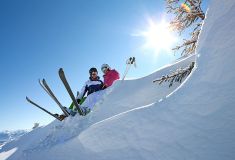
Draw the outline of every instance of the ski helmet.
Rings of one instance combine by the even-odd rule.
[[[97,69],[95,67],[91,67],[93,68],[90,68],[89,73],[91,76],[92,72],[97,72],[98,73]]]
[[[111,69],[109,65],[107,64],[103,64],[101,67],[102,72],[104,72],[105,69]]]

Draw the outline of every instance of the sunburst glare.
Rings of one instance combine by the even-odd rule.
[[[167,53],[171,52],[171,48],[172,48],[174,43],[176,43],[177,39],[177,37],[172,33],[168,23],[164,20],[162,20],[159,24],[155,23],[152,19],[149,19],[149,27],[145,30],[147,31],[142,31],[137,34],[134,35],[144,37],[145,42],[142,47],[146,50],[152,50],[153,52],[156,56],[161,53]]]

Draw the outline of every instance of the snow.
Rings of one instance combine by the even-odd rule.
[[[235,52],[235,40],[234,36],[235,20],[235,0],[229,0],[225,1],[215,0],[210,4],[199,40],[196,55],[182,59],[166,66],[145,77],[133,80],[118,81],[110,88],[104,91],[95,93],[92,96],[100,95],[101,99],[94,107],[91,113],[84,117],[77,116],[67,118],[63,123],[56,120],[47,126],[33,130],[19,139],[11,142],[4,145],[0,151],[0,159],[15,160],[37,160],[41,159],[48,160],[55,159],[59,160],[88,159],[97,160],[134,159],[132,160],[143,159],[154,160],[158,159],[169,160],[196,159],[231,160],[235,159],[235,110],[234,106],[235,102],[235,86],[232,84],[235,79],[234,68]],[[168,87],[169,83],[155,84],[152,81],[175,70],[180,67],[185,68],[196,59],[196,66],[190,76],[185,79],[182,84],[174,83],[172,87]]]
[[[14,148],[8,151],[4,152],[3,151],[0,155],[0,159],[6,159],[12,155],[16,150],[17,152],[17,148]]]
[[[0,132],[0,150],[3,144],[4,146],[4,144],[14,140],[20,139],[19,138],[28,132],[30,131],[26,130],[21,130],[11,131],[5,130],[7,131]]]

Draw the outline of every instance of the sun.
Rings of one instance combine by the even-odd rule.
[[[176,36],[174,36],[169,27],[169,24],[162,20],[160,24],[154,23],[154,21],[150,19],[149,22],[149,26],[147,30],[145,31],[139,32],[141,33],[137,35],[145,38],[145,42],[143,46],[144,49],[153,50],[155,54],[159,54],[161,52],[171,52],[173,45],[177,40]]]

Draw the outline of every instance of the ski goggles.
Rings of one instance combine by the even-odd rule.
[[[104,67],[101,69],[104,74],[108,68],[106,67]]]

